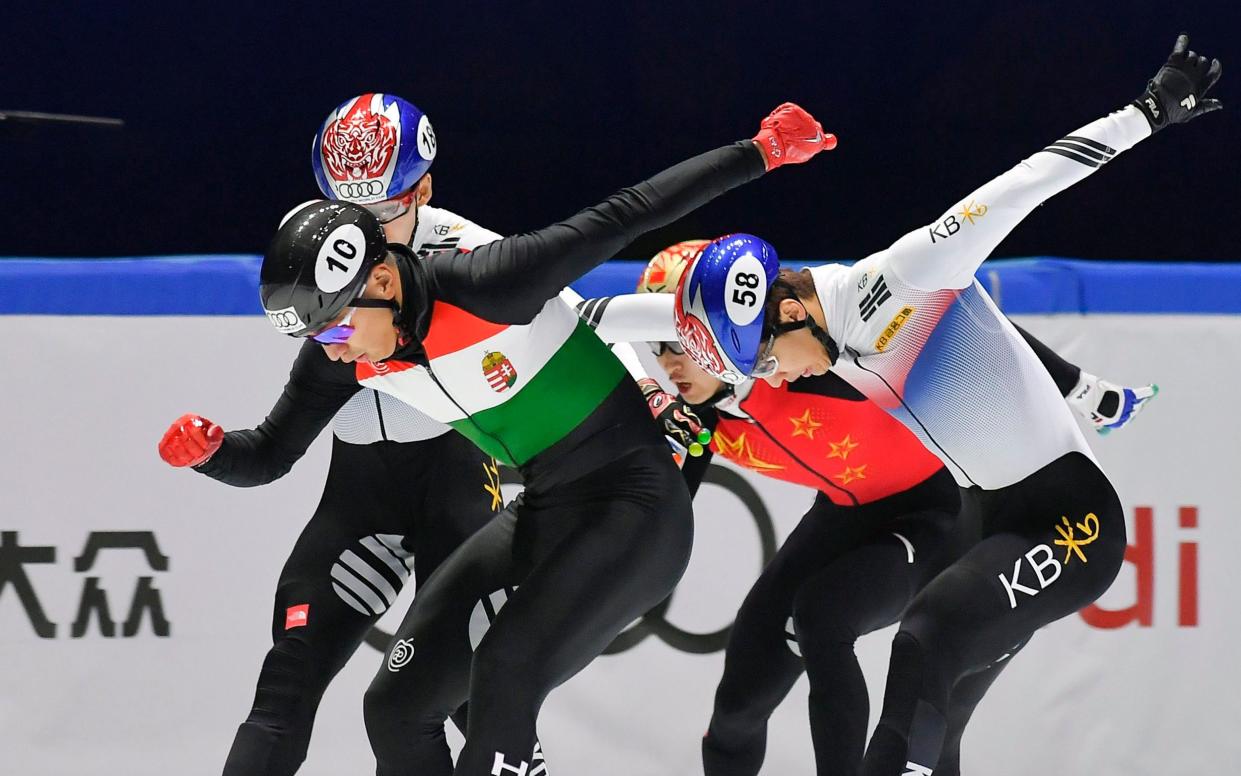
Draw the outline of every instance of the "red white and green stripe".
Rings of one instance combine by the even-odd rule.
[[[394,396],[461,432],[488,454],[509,465],[521,465],[566,436],[583,421],[626,376],[625,368],[570,307],[558,298],[550,300],[529,325],[507,325],[490,322],[443,302],[437,301],[424,345],[431,367],[391,360],[381,364],[358,363],[357,369],[359,383]]]

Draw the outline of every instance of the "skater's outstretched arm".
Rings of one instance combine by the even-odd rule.
[[[1011,169],[960,200],[930,224],[908,233],[887,249],[889,266],[904,282],[921,289],[964,288],[973,282],[975,272],[994,249],[1033,209],[1052,196],[1088,176],[1121,152],[1130,148],[1151,133],[1149,124],[1135,107],[1130,106],[1091,123],[1030,156]]]
[[[1220,75],[1220,63],[1187,51],[1188,37],[1182,34],[1166,64],[1149,83],[1143,95],[1124,108],[1087,125],[1040,150],[961,200],[930,224],[907,234],[887,249],[888,265],[907,283],[922,289],[962,288],[970,284],[977,269],[1006,235],[1039,204],[1094,172],[1121,153],[1167,125],[1186,122],[1220,107],[1218,101],[1204,98]]]
[[[480,247],[471,254],[437,253],[427,261],[434,297],[500,323],[527,323],[563,288],[648,231],[669,224],[728,191],[750,181],[781,164],[805,161],[836,143],[806,111],[786,104],[767,117],[758,136],[683,161],[643,182],[627,188],[561,222],[532,233],[514,236]]]
[[[577,312],[595,331],[598,337],[607,343],[628,342],[677,342],[674,313],[675,297],[672,293],[633,293],[584,300],[576,305]]]
[[[318,343],[307,339],[298,355],[281,395],[265,420],[255,428],[222,433],[216,425],[198,416],[186,415],[172,425],[160,443],[160,455],[172,465],[191,465],[198,471],[227,484],[242,487],[258,486],[274,481],[287,473],[350,397],[360,390],[353,365],[330,361]]]

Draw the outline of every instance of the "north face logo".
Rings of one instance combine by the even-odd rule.
[[[286,617],[285,630],[306,626],[308,622],[309,608],[309,604],[302,604],[286,608]]]

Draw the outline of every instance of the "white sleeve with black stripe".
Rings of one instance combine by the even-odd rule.
[[[459,250],[471,251],[481,246],[500,239],[501,235],[483,227],[449,210],[424,205],[419,207],[416,227],[409,246],[419,255],[425,256],[438,251]]]
[[[582,301],[575,306],[579,316],[595,329],[597,335],[605,342],[675,342],[677,338],[674,315],[675,295],[666,293],[643,293],[594,298]]]
[[[972,281],[974,273],[1004,237],[1038,205],[1094,172],[1116,156],[1152,134],[1149,123],[1135,107],[1127,106],[1072,133],[1046,147],[962,199],[934,222],[907,234],[883,252],[886,266],[910,286],[926,290],[967,287]]]
[[[618,358],[635,381],[639,381],[649,376],[638,356],[627,340],[608,339],[600,334],[597,327],[604,311],[614,297],[593,298],[589,300],[584,299],[571,288],[567,287],[559,295],[560,299],[575,309],[581,319],[588,324],[603,341],[609,344],[611,351]]]

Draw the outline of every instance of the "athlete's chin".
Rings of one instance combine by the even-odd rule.
[[[375,356],[372,352],[366,351],[359,352],[353,351],[346,351],[339,356],[339,360],[347,364],[360,363],[374,363],[382,359]]]
[[[323,349],[328,358],[333,362],[341,361],[346,352],[345,349],[338,345],[322,345]]]
[[[776,387],[785,382],[791,383],[803,378],[815,376],[821,376],[828,371],[830,365],[822,364],[814,364],[804,368],[799,372],[793,372],[785,374],[779,374],[775,376],[774,380],[768,379],[769,383]]]
[[[705,403],[713,393],[699,386],[689,383],[678,382],[676,385],[678,393],[684,402],[694,405]]]
[[[366,351],[358,357],[358,361],[366,361],[372,363],[376,363],[390,358],[395,352],[395,346],[388,348],[383,348]]]

